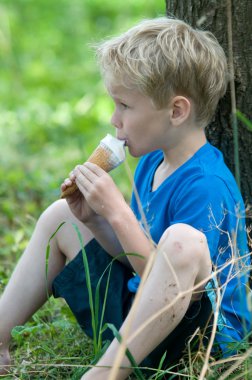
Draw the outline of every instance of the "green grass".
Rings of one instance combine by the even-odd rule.
[[[52,300],[38,312],[26,326],[18,327],[12,331],[13,341],[11,348],[15,364],[11,372],[11,376],[17,374],[19,379],[68,379],[78,373],[82,367],[89,364],[93,357],[93,346],[91,340],[85,336],[76,323],[68,308],[60,301]]]

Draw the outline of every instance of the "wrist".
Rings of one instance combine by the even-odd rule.
[[[91,231],[98,228],[104,224],[104,218],[101,216],[95,213],[87,219],[84,223],[86,227],[90,229]]]
[[[111,214],[107,220],[111,226],[115,231],[123,225],[127,230],[127,226],[131,226],[135,224],[136,223],[138,223],[134,214],[132,210],[129,205],[125,203],[126,204],[122,207],[117,208],[117,211],[112,213]]]

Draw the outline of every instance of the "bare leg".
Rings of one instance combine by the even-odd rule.
[[[146,282],[138,305],[135,312],[131,310],[120,331],[122,338],[128,322],[134,314],[130,331],[130,335],[127,339],[127,346],[133,355],[137,363],[141,362],[164,338],[170,334],[182,319],[190,303],[192,296],[192,289],[194,285],[202,281],[208,277],[211,271],[211,264],[209,252],[205,236],[200,232],[185,224],[178,224],[169,228],[163,236],[158,247],[156,259]],[[115,338],[104,355],[97,364],[97,366],[112,366],[114,362],[119,349],[118,341]],[[82,377],[83,380],[97,380],[110,379],[111,373],[110,369],[94,368]],[[177,301],[168,309],[162,312],[155,320],[151,322],[138,334],[134,337],[134,333],[150,318],[156,313],[171,303],[177,297]],[[121,369],[116,376],[117,380],[125,379],[130,374],[131,370]],[[123,366],[130,366],[129,362],[125,356],[120,364]]]
[[[65,200],[61,200],[52,204],[41,216],[38,221],[30,241],[24,253],[20,259],[0,300],[0,375],[1,373],[1,364],[10,364],[10,359],[8,350],[11,336],[11,331],[13,327],[24,324],[45,302],[47,297],[45,271],[46,247],[50,238],[62,221],[66,222],[51,241],[51,246],[48,270],[48,290],[50,295],[52,282],[55,277],[63,268],[67,259],[71,261],[80,249],[80,244],[75,231],[71,224],[74,222],[78,227],[82,234],[84,243],[88,243],[92,237],[91,232],[73,216]]]

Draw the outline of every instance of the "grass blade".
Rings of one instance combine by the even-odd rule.
[[[66,222],[62,222],[57,228],[53,234],[51,236],[48,241],[48,243],[46,249],[46,256],[45,267],[46,285],[46,289],[47,297],[49,300],[50,296],[48,290],[48,269],[50,253],[50,243],[51,241],[59,230]]]
[[[138,365],[135,360],[133,356],[127,348],[126,351],[126,355],[129,360],[131,364],[137,379],[141,380],[145,380],[144,376],[143,376],[142,372],[138,367]],[[110,324],[107,324],[108,328],[110,328],[118,341],[121,342],[122,340],[121,336],[119,332],[114,325]]]
[[[94,353],[96,354],[98,353],[97,342],[97,334],[95,320],[95,312],[91,284],[89,267],[87,258],[86,253],[84,248],[84,244],[82,238],[82,236],[77,225],[73,222],[72,224],[77,234],[80,244],[82,253],[83,261],[86,277],[86,281],[89,299],[89,302],[91,314],[91,321],[93,333]]]
[[[248,129],[248,130],[252,131],[252,123],[243,113],[238,110],[236,110],[236,114],[238,118]]]
[[[99,325],[98,340],[98,346],[101,347],[102,332],[104,331],[103,324],[103,322],[105,310],[107,300],[109,284],[111,275],[112,265],[114,262],[120,258],[130,256],[136,256],[142,258],[143,258],[143,256],[139,254],[133,253],[122,253],[113,258],[111,262],[105,269],[103,273],[98,282],[96,290],[96,294],[95,298],[96,302],[94,303],[98,304],[99,298],[99,292],[101,281],[107,270],[109,270],[107,281],[106,285],[104,298],[103,300],[103,304],[100,321]],[[96,306],[96,314],[98,318],[98,306]],[[97,327],[98,325],[98,320],[97,322]]]

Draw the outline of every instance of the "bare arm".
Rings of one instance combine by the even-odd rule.
[[[96,239],[100,244],[111,256],[115,257],[119,255],[118,260],[130,267],[131,266],[126,256],[121,256],[125,251],[122,246],[118,238],[110,224],[104,218],[97,214],[93,219],[86,223],[86,225],[90,230]]]

